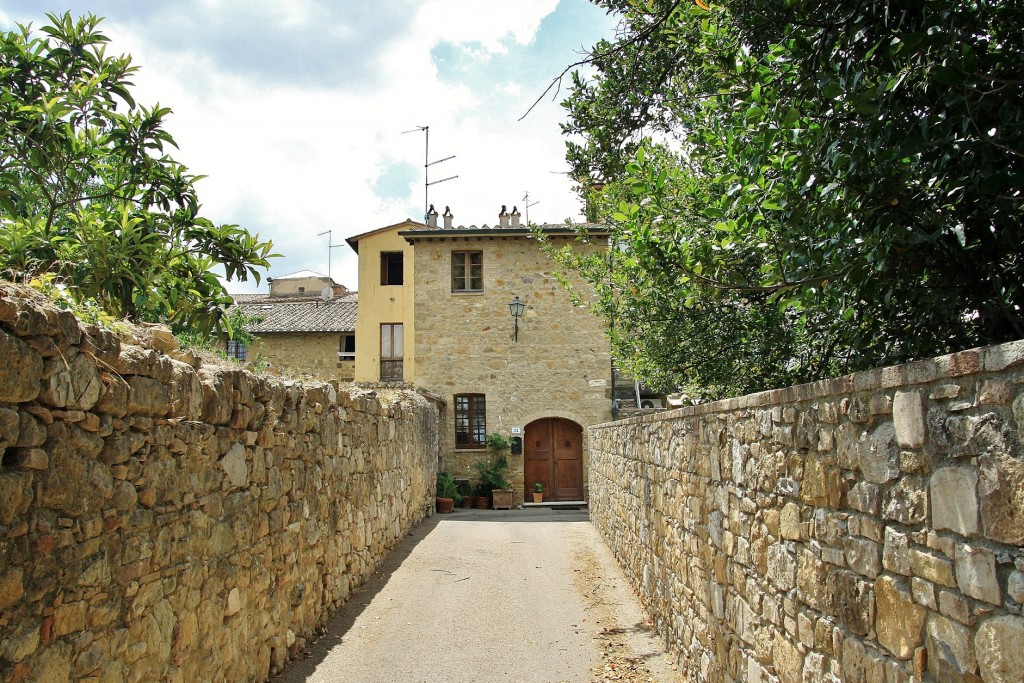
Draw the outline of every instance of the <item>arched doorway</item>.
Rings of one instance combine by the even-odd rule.
[[[528,501],[535,482],[543,483],[545,501],[583,501],[584,488],[582,454],[582,427],[576,423],[563,418],[544,418],[530,423],[525,427],[524,448],[524,483]]]

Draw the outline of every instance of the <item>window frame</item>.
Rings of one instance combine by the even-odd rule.
[[[380,353],[379,378],[381,382],[404,382],[404,323],[380,323],[380,343],[379,347]],[[400,342],[400,354],[395,356],[395,329],[401,329]],[[385,347],[385,328],[389,328],[389,345]],[[385,355],[386,347],[391,355]]]
[[[338,360],[355,360],[355,333],[341,333],[339,340]],[[351,346],[352,350],[350,351],[346,350],[346,346]],[[351,345],[345,342],[351,338]]]
[[[482,293],[484,289],[484,263],[482,250],[452,250],[451,255],[451,293]],[[472,269],[474,264],[480,269],[477,277],[479,281],[479,288],[472,288],[473,276]],[[465,274],[459,278],[456,274],[456,267],[458,259],[462,261],[461,265]],[[479,263],[472,264],[472,255],[479,255]],[[462,287],[457,280],[462,280]]]
[[[248,346],[237,340],[233,339],[227,339],[225,350],[228,357],[244,362],[247,362]]]
[[[485,450],[487,446],[486,441],[487,428],[486,409],[486,395],[482,393],[462,393],[453,395],[454,417],[454,449],[459,450]],[[473,439],[475,433],[479,441],[460,442],[460,427],[468,439]],[[465,400],[464,407],[459,404]]]
[[[404,257],[405,255],[403,251],[382,251],[380,254],[380,282],[381,286],[402,286],[404,283]],[[398,282],[392,282],[391,279],[393,265],[392,264],[392,257],[397,257],[400,262],[400,266],[398,269]]]

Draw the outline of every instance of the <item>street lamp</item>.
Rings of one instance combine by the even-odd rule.
[[[516,295],[513,301],[508,304],[510,312],[514,319],[515,328],[514,329],[514,341],[518,342],[518,320],[523,314],[526,306],[520,299],[518,295]]]

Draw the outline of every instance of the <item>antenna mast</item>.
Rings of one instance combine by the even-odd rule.
[[[333,280],[331,273],[331,254],[332,230],[328,230],[317,235],[318,236],[328,235],[328,272],[327,274],[329,279]]]
[[[529,202],[529,191],[527,190],[524,194],[523,200],[525,209],[525,219],[528,226],[529,224],[529,208],[536,205],[541,202]]]
[[[429,126],[417,126],[414,128],[403,132],[403,134],[419,131],[425,132],[425,160],[424,167],[425,171],[424,182],[424,207],[423,216],[424,224],[426,224],[429,207],[429,186],[437,184],[458,178],[458,175],[453,176],[432,182],[429,181],[429,167],[455,158],[455,154],[451,156],[432,162],[429,159]]]

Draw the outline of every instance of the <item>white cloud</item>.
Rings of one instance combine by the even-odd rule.
[[[487,3],[470,0],[388,1],[346,6],[315,0],[276,3],[224,0],[131,5],[96,1],[94,12],[108,17],[102,27],[113,40],[112,53],[129,52],[142,69],[135,79],[137,101],[149,105],[159,102],[174,109],[166,126],[182,148],[173,154],[193,172],[208,176],[198,185],[206,216],[216,222],[237,223],[275,242],[275,251],[286,255],[273,264],[272,276],[303,269],[327,270],[327,238],[316,234],[332,229],[334,241],[406,219],[423,217],[424,134],[404,132],[422,125],[430,126],[430,159],[457,158],[431,167],[431,180],[458,174],[458,179],[431,187],[430,198],[440,208],[450,204],[460,224],[494,224],[501,204],[521,206],[525,190],[531,193],[530,219],[551,222],[579,216],[579,206],[565,173],[564,142],[560,134],[561,107],[546,100],[522,122],[517,121],[554,76],[575,59],[579,44],[593,44],[611,25],[600,9],[590,6],[591,26],[574,26],[572,44],[541,46],[543,22],[560,20],[557,0]],[[347,286],[356,288],[355,258],[348,246],[331,250],[332,275]],[[42,14],[18,0],[1,20],[43,23]],[[563,0],[577,23],[582,0]],[[457,64],[434,61],[447,48]],[[254,289],[230,283],[229,290]]]

